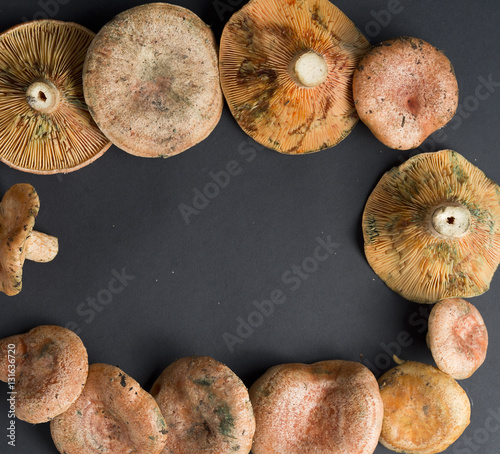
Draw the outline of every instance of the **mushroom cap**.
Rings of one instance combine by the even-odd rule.
[[[0,204],[0,282],[2,286],[1,291],[10,296],[15,295],[21,291],[22,287],[22,271],[25,259],[25,244],[32,232],[39,209],[39,198],[34,188],[28,184],[16,184],[9,189],[4,195]]]
[[[48,325],[41,325],[24,334],[16,335],[0,340],[0,380],[8,382],[9,378],[8,367],[10,363],[8,353],[10,344],[15,344],[15,379],[16,405],[16,418],[34,424],[46,422],[67,410],[80,395],[86,382],[88,370],[88,363],[87,352],[80,338],[73,332],[63,327]]]
[[[449,122],[454,115],[458,105],[458,85],[452,64],[444,54],[432,45],[420,39],[409,37],[400,37],[377,44],[362,59],[353,75],[353,93],[356,109],[360,119],[366,124],[377,139],[389,147],[403,150],[417,148],[429,135]]]
[[[138,383],[118,368],[107,364],[91,364],[86,384],[80,396],[67,411],[51,421],[51,432],[53,440],[60,453],[71,454],[124,453],[132,452],[154,454],[159,454],[165,445],[167,431],[164,419],[153,397],[140,387]]]
[[[151,393],[155,398],[166,421],[169,432],[167,444],[161,454],[178,454],[207,453],[229,454],[235,452],[246,453],[250,452],[255,428],[255,420],[247,389],[241,380],[225,365],[209,357],[187,357],[178,360],[166,368],[153,385]]]
[[[2,33],[0,39],[0,160],[18,170],[38,174],[67,173],[88,165],[102,155],[111,144],[94,123],[84,101],[82,83],[82,69],[87,49],[95,34],[89,30],[77,24],[52,20],[41,20],[20,24]],[[42,112],[31,106],[27,97],[29,90],[39,87],[41,82],[52,94],[37,89],[39,100],[34,98],[37,93],[30,94],[33,106],[37,102],[42,103],[49,96],[56,104],[51,112]]]
[[[481,171],[459,154],[451,150],[443,150],[438,152],[420,154],[409,159],[399,167],[395,167],[384,175],[369,197],[364,210],[362,222],[366,257],[373,270],[390,288],[409,300],[421,303],[433,303],[446,298],[478,296],[487,290],[500,260],[500,188]],[[467,214],[470,219],[466,232],[456,237],[441,235],[432,228],[430,218],[443,206],[455,206]],[[451,216],[444,221],[453,226],[456,217]]]
[[[373,453],[377,445],[382,425],[383,411],[382,403],[376,379],[366,366],[351,361],[329,360],[308,365],[304,364],[286,364],[272,367],[250,387],[250,396],[256,420],[256,430],[252,450],[252,454],[368,454]]]
[[[382,375],[378,380],[384,407],[384,417],[380,443],[392,451],[410,454],[432,454],[441,452],[458,439],[470,422],[471,407],[466,393],[452,377],[429,365],[416,362],[405,362]]]
[[[222,33],[220,48],[220,71],[222,88],[231,112],[243,130],[255,140],[267,147],[286,154],[300,154],[312,152],[334,146],[347,136],[358,121],[352,98],[352,75],[359,60],[370,48],[369,43],[350,20],[336,7],[327,0],[251,0],[230,18]],[[298,57],[311,50],[325,61],[328,73],[323,83],[313,87],[304,86],[295,79],[292,69]]]
[[[459,298],[441,300],[433,308],[429,316],[427,342],[438,368],[458,380],[468,378],[481,366],[485,359],[488,345],[488,333],[482,317],[478,310],[471,303]]]
[[[215,37],[209,27],[194,13],[179,6],[162,3],[151,3],[132,8],[119,14],[100,30],[89,49],[83,72],[84,94],[94,119],[106,136],[116,145],[130,154],[145,157],[168,157],[182,152],[205,139],[216,126],[222,113],[223,99],[220,87]]]

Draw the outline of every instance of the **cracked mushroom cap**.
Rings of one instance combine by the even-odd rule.
[[[16,391],[16,418],[34,424],[47,422],[67,410],[80,395],[86,382],[88,370],[87,352],[80,338],[70,330],[59,326],[43,325],[35,328],[24,334],[11,336],[0,340],[0,380],[14,386],[8,389]],[[16,372],[12,380],[12,371]]]
[[[118,147],[131,154],[144,157],[168,157],[182,152],[205,139],[217,125],[222,112],[223,98],[220,86],[215,38],[208,25],[192,12],[179,6],[162,3],[150,3],[130,9],[118,15],[102,28],[89,48],[84,68],[83,79],[85,98],[96,122],[107,137]]]
[[[111,144],[94,123],[84,101],[82,83],[82,69],[87,49],[94,36],[93,32],[77,24],[52,20],[42,20],[20,24],[0,34],[0,160],[12,167],[22,171],[39,174],[67,173],[88,165],[102,155]]]
[[[247,389],[241,380],[225,365],[209,357],[187,357],[178,360],[166,368],[154,384],[151,390],[165,418],[169,432],[168,442],[161,454],[226,454],[237,453],[246,454],[250,452],[255,428],[255,420]]]
[[[252,454],[370,454],[375,451],[379,438],[382,425],[383,407],[377,382],[373,374],[362,364],[349,361],[331,360],[310,364],[286,364],[272,367],[250,387],[250,396],[256,420],[256,430],[252,450]]]
[[[408,361],[399,365],[382,375],[378,380],[384,407],[384,417],[380,443],[392,451],[410,454],[435,454],[443,451],[458,439],[470,422],[471,408],[469,399],[463,388],[449,375],[429,365],[421,363]]]
[[[386,173],[370,195],[364,210],[362,223],[366,258],[377,275],[393,290],[409,300],[421,303],[433,303],[446,298],[478,296],[488,290],[490,282],[500,261],[500,188],[481,171],[459,154],[451,150],[417,155]]]
[[[390,148],[405,150],[416,148],[431,134],[451,120],[457,110],[459,90],[453,67],[448,58],[435,47],[420,39],[409,37],[399,37],[381,43],[372,48],[362,59],[353,75],[353,96],[359,117],[369,128],[376,138]]]
[[[286,154],[300,154],[312,152],[334,146],[347,136],[358,121],[352,98],[352,75],[360,59],[370,48],[369,43],[350,20],[328,0],[252,0],[230,18],[223,31],[220,48],[220,68],[222,88],[232,114],[245,132],[258,142],[267,147]]]
[[[104,364],[91,364],[86,384],[80,396],[67,411],[51,421],[51,432],[53,440],[60,453],[69,454],[128,453],[137,453],[160,454],[167,439],[167,431],[164,419],[153,397],[141,388],[137,382],[116,367]]]
[[[434,306],[429,316],[427,342],[437,367],[457,380],[469,378],[483,363],[486,357],[488,342],[488,333],[482,317],[478,310],[471,304],[463,299],[457,298],[441,300]]]

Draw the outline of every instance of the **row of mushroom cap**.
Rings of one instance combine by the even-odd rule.
[[[381,141],[393,148],[405,149],[417,147],[430,134],[452,118],[458,103],[458,87],[450,61],[433,46],[415,38],[403,38],[387,41],[373,48],[348,17],[327,0],[251,0],[230,18],[222,33],[219,55],[213,32],[199,17],[185,8],[164,3],[144,4],[125,11],[111,20],[96,34],[77,24],[52,20],[35,21],[16,26],[0,34],[0,160],[17,169],[42,174],[74,171],[96,160],[113,144],[134,155],[145,157],[167,157],[180,153],[205,139],[217,125],[221,116],[224,94],[231,112],[244,131],[264,146],[288,154],[304,154],[335,146],[348,135],[360,117]]]

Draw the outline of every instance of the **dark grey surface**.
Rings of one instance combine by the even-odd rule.
[[[311,362],[326,359],[364,360],[377,374],[390,368],[388,351],[409,359],[433,362],[425,344],[425,314],[429,307],[407,302],[387,288],[374,274],[364,258],[360,222],[365,200],[383,173],[417,152],[402,152],[386,149],[361,123],[338,147],[308,156],[290,158],[257,146],[236,124],[226,106],[220,124],[206,141],[178,156],[165,160],[140,159],[113,147],[101,159],[76,173],[60,176],[35,176],[0,166],[0,193],[19,182],[33,183],[42,201],[36,229],[60,237],[60,253],[51,264],[25,263],[22,294],[12,298],[0,293],[0,337],[27,331],[38,324],[73,324],[87,347],[90,361],[118,365],[148,390],[162,369],[179,357],[195,354],[212,356],[232,368],[249,385],[270,366],[287,362]],[[399,35],[419,36],[445,51],[455,67],[461,92],[460,111],[450,125],[427,141],[420,151],[453,148],[486,172],[489,177],[500,182],[500,111],[500,5],[494,0],[475,2],[459,0],[339,0],[335,2],[374,43]],[[473,402],[471,423],[462,438],[445,452],[457,454],[498,454],[500,450],[500,392],[497,385],[500,359],[499,307],[500,279],[497,274],[488,293],[471,300],[482,313],[491,339],[486,362],[472,378],[461,382]],[[96,31],[116,14],[142,2],[138,1],[68,0],[0,0],[0,30],[26,19],[43,17],[44,8],[53,18],[78,22]],[[7,446],[7,386],[0,383],[0,453],[56,453],[47,424],[34,426],[18,421],[16,447]],[[234,159],[242,169],[205,208],[185,222],[178,206],[191,204],[195,193],[213,180],[210,172],[220,172]],[[282,291],[286,300],[275,308],[250,335],[230,351],[223,333],[237,334],[239,316],[246,320],[256,309],[253,302],[267,300],[275,289]],[[183,1],[174,2],[191,9],[212,27],[218,39],[230,14],[246,2],[235,0]],[[100,312],[91,309],[87,298],[105,298],[114,270],[133,276]],[[335,243],[332,253],[323,263],[311,260],[319,238]],[[312,272],[294,282],[289,281],[293,265],[303,265]],[[480,89],[481,80],[494,81],[496,85]],[[376,454],[389,452],[379,444]]]

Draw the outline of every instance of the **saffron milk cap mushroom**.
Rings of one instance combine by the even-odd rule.
[[[231,112],[243,130],[258,142],[267,147],[286,154],[304,154],[334,146],[346,137],[357,123],[358,119],[352,97],[352,75],[360,59],[370,48],[369,43],[350,20],[335,6],[327,0],[251,0],[230,18],[222,33],[220,48],[220,71],[222,88]]]
[[[52,20],[41,20],[20,24],[0,34],[0,160],[16,169],[37,174],[67,173],[81,168],[96,160],[112,145],[93,121],[84,101],[82,83],[82,69],[87,49],[95,34],[84,27],[77,24]]]
[[[47,422],[67,410],[80,395],[86,382],[88,370],[87,352],[80,338],[70,330],[59,326],[43,325],[35,328],[24,334],[11,336],[0,340],[0,379],[13,385],[11,389],[15,390],[15,409],[16,417],[31,424]]]
[[[433,303],[446,298],[461,298],[477,296],[488,290],[491,280],[500,261],[500,188],[480,170],[455,151],[444,150],[437,152],[420,154],[409,159],[401,165],[392,169],[383,176],[369,197],[364,210],[362,222],[366,257],[373,270],[390,288],[409,300],[421,303]]]
[[[164,419],[153,397],[141,388],[139,384],[117,367],[105,364],[91,364],[85,388],[80,396],[67,411],[51,421],[51,434],[56,447],[61,454],[132,453],[160,454],[167,439],[167,431]]]
[[[481,366],[485,359],[488,345],[488,333],[482,317],[476,307],[461,298],[449,298],[436,303],[429,316],[428,326],[427,343],[432,353],[435,362],[438,368],[458,380],[468,378]]]
[[[118,147],[131,154],[144,157],[166,157],[178,154],[200,142],[209,135],[218,123],[222,112],[223,100],[219,79],[216,43],[211,29],[194,13],[182,7],[165,3],[149,3],[125,11],[115,17],[100,30],[89,48],[83,72],[83,82],[86,101],[96,122],[107,137]]]
[[[36,216],[39,210],[39,198],[34,188],[28,184],[16,184],[6,192],[0,204],[0,277],[1,291],[10,296],[18,294],[22,288],[22,271],[25,259],[41,262],[48,262],[55,258],[58,252],[58,239],[53,237],[33,230]]]
[[[399,37],[381,43],[372,48],[361,60],[353,76],[353,94],[356,108],[360,118],[377,138],[388,147],[403,150],[417,148],[429,135],[449,122],[456,112],[459,92],[457,82],[452,64],[442,52],[423,40],[411,37]]]
[[[256,429],[252,450],[252,454],[370,454],[375,451],[381,431],[383,414],[383,406],[376,379],[369,369],[359,363],[348,361],[331,360],[309,364],[285,364],[272,367],[250,387],[250,396],[256,420]]]
[[[155,382],[151,390],[165,418],[169,431],[168,442],[161,454],[229,454],[237,452],[243,454],[250,453],[255,427],[255,420],[247,389],[241,380],[225,365],[209,357],[193,357],[179,359],[165,369]]]

